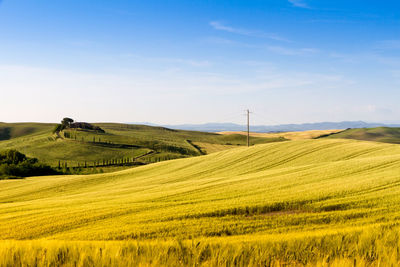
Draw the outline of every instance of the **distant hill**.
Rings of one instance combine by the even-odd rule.
[[[349,129],[341,132],[328,135],[324,137],[319,138],[335,138],[361,140],[380,142],[389,143],[400,144],[400,128],[388,127],[379,127],[375,128]]]
[[[315,130],[305,131],[283,132],[261,133],[256,132],[252,132],[251,131],[250,136],[258,137],[277,138],[279,137],[284,138],[288,140],[299,140],[314,139],[318,139],[319,137],[326,136],[343,131],[342,129],[338,130],[332,129],[330,130]],[[238,134],[247,135],[247,132],[243,131],[239,131],[237,132],[217,132],[220,134],[230,135],[231,134]]]
[[[341,122],[325,122],[315,123],[293,124],[287,124],[267,126],[259,125],[251,125],[251,132],[289,132],[298,131],[321,130],[341,129],[356,128],[369,128],[385,126],[395,127],[396,126],[400,127],[400,125],[386,125],[382,123],[369,123],[361,121],[345,121]],[[236,131],[242,131],[246,129],[246,126],[232,123],[207,123],[203,124],[191,124],[169,125],[161,125],[173,129],[178,129],[196,131],[213,132]],[[154,124],[148,123],[143,124],[155,126]]]

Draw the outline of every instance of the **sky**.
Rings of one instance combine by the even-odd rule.
[[[112,0],[57,0],[0,0],[0,121],[9,122],[33,121],[40,122],[57,122],[67,116],[79,121],[98,122],[151,122],[161,124],[220,122],[245,123],[244,110],[251,109],[251,123],[262,125],[309,122],[362,120],[370,122],[400,123],[400,2],[396,0],[318,0],[158,0]]]

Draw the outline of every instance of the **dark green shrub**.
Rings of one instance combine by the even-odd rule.
[[[0,153],[0,177],[4,178],[17,177],[21,177],[36,176],[56,174],[58,173],[55,170],[49,166],[38,162],[37,158],[29,158],[24,155],[16,150],[7,150]]]

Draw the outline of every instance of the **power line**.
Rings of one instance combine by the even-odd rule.
[[[250,145],[249,141],[250,137],[249,138],[250,133],[248,132],[250,132],[249,123],[249,113],[250,113],[248,109],[247,111],[247,144],[248,148]]]
[[[246,110],[247,120],[247,147],[251,146],[250,145],[250,115],[251,111],[250,113],[249,109]]]

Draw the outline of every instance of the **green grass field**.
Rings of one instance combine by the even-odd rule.
[[[104,129],[106,133],[97,133],[92,131],[72,130],[65,130],[73,138],[64,138],[64,131],[59,137],[51,132],[56,124],[30,123],[0,123],[0,150],[11,149],[16,149],[30,157],[37,157],[40,161],[53,166],[58,166],[59,161],[63,164],[72,167],[88,165],[94,165],[94,161],[100,164],[104,161],[136,158],[144,163],[152,163],[172,159],[196,156],[232,147],[242,146],[246,144],[246,137],[241,135],[233,135],[227,136],[211,133],[175,130],[159,127],[110,123],[100,123],[96,125]],[[256,144],[281,141],[286,140],[282,138],[261,138],[251,137],[252,144]],[[197,141],[205,145],[202,147],[196,147]]]
[[[330,135],[334,133],[338,133],[344,130],[341,130],[334,129],[332,130],[314,130],[302,131],[288,132],[266,133],[252,132],[251,131],[250,136],[255,137],[278,138],[280,137],[289,140],[296,140],[315,139],[324,136]],[[220,132],[218,133],[228,135],[233,134],[238,134],[247,135],[247,132],[243,131],[239,132],[224,131],[226,132]]]
[[[370,141],[389,143],[400,144],[400,128],[386,127],[379,127],[377,128],[371,128],[349,129],[341,132],[328,135],[322,138],[333,138],[350,139]]]
[[[0,240],[0,265],[7,266],[25,264],[29,266],[42,265],[88,266],[93,265],[136,266],[216,266],[261,266],[301,265],[320,266],[397,266],[400,262],[399,224],[400,220],[400,146],[393,144],[337,139],[321,139],[280,142],[232,149],[203,156],[167,161],[112,173],[90,175],[34,177],[21,180],[0,180]]]

